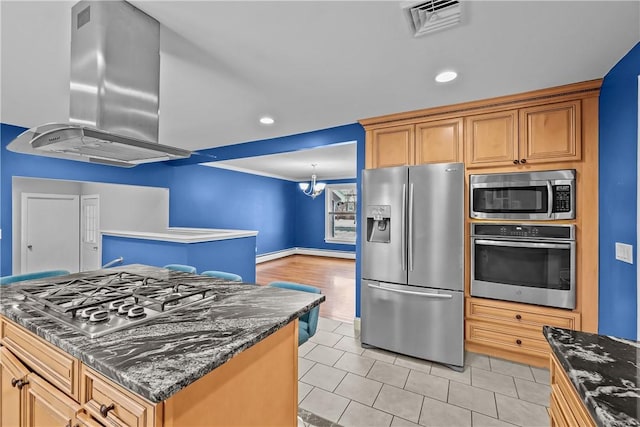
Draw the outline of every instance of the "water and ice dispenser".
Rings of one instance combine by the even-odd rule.
[[[367,241],[369,242],[390,243],[391,215],[391,205],[368,205],[366,211]]]

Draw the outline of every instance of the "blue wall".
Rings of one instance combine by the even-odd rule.
[[[638,89],[638,76],[640,72],[640,42],[622,59],[618,62],[604,78],[599,101],[599,261],[599,333],[636,339],[637,330],[637,255],[633,265],[615,259],[615,241],[634,245],[634,256],[638,253],[637,238],[637,195]]]
[[[170,226],[239,229],[255,230],[260,232],[257,237],[257,253],[262,254],[294,247],[294,232],[296,212],[294,195],[297,185],[293,182],[199,165],[175,167],[175,178],[170,186]]]
[[[298,246],[346,250],[345,245],[312,246],[308,238],[296,242],[297,197],[301,196],[296,183],[193,164],[196,160],[205,161],[228,159],[298,150],[342,142],[357,141],[358,159],[358,172],[364,166],[364,130],[358,123],[285,137],[204,150],[189,160],[143,165],[128,169],[13,153],[4,147],[25,129],[1,123],[0,178],[0,225],[3,231],[3,238],[0,242],[0,275],[11,275],[11,176],[18,176],[165,187],[170,188],[170,217],[170,226],[249,229],[259,231],[257,238],[257,252],[261,254]],[[317,225],[324,237],[324,221],[320,220]],[[359,313],[359,297],[357,301],[356,313]],[[324,207],[320,197],[317,201]]]
[[[11,275],[12,263],[12,199],[11,188],[13,176],[100,182],[161,187],[168,187],[173,178],[173,167],[160,163],[141,165],[131,169],[91,164],[82,162],[19,154],[6,150],[6,145],[25,129],[24,128],[0,123],[0,164],[1,169],[0,192],[0,226],[2,230],[0,269],[0,275]]]
[[[303,194],[296,184],[295,211],[296,211],[295,226],[295,247],[309,248],[355,252],[355,245],[329,243],[325,243],[325,193],[314,199]],[[339,180],[321,181],[328,184],[355,183],[355,179],[348,180]]]

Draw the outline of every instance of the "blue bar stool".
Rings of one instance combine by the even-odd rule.
[[[299,335],[298,344],[300,345],[307,341],[312,336],[316,333],[319,315],[319,306],[316,306],[307,313],[299,318]],[[320,289],[309,285],[291,282],[282,282],[276,281],[268,284],[268,286],[319,294],[321,294]]]
[[[201,273],[199,274],[207,276],[224,279],[237,282],[242,282],[243,279],[240,275],[233,273],[223,271],[209,270]]]
[[[177,264],[168,264],[163,267],[163,268],[175,271],[185,272],[188,273],[195,274],[197,273],[197,269],[195,267],[187,265]]]
[[[28,273],[16,275],[5,276],[0,278],[0,285],[5,285],[17,282],[29,280],[36,279],[66,275],[70,274],[70,272],[66,270],[47,270],[49,271],[44,271]]]

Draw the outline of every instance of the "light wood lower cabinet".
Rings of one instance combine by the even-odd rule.
[[[573,329],[580,329],[580,314],[571,311],[530,305],[479,298],[468,297],[466,300],[465,343],[467,350],[496,356],[538,366],[547,366],[550,348],[542,332],[542,326],[547,325]]]
[[[25,381],[29,371],[13,354],[4,347],[0,347],[0,383],[1,387],[0,402],[0,426],[4,426],[11,427],[24,425],[25,421],[26,407],[26,393],[27,389],[24,387],[17,387],[19,381]]]
[[[75,401],[70,398],[35,373],[31,373],[27,376],[28,382],[26,409],[26,421],[23,425],[30,427],[53,426],[75,426],[76,422],[76,415],[80,410],[80,405]]]
[[[2,389],[0,400],[0,427],[68,426],[73,427],[124,426],[136,427],[231,426],[297,425],[297,400],[298,320],[292,322],[259,343],[235,356],[227,362],[163,402],[153,403],[122,387],[8,319],[0,316],[0,382]]]
[[[559,426],[578,427],[595,427],[595,423],[577,393],[573,385],[554,354],[551,353],[549,360],[551,386],[550,417],[550,425],[553,427]]]

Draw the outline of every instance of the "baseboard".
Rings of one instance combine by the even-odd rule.
[[[355,252],[342,251],[295,247],[295,248],[286,249],[281,251],[277,251],[257,256],[256,257],[256,264],[296,254],[303,255],[319,256],[328,257],[350,259],[355,259]]]

